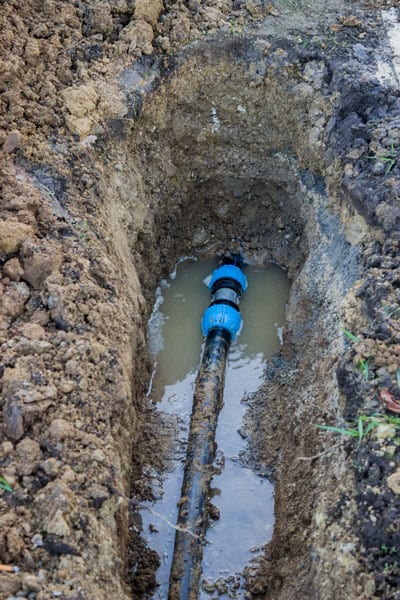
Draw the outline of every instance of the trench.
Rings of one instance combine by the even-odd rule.
[[[246,593],[273,598],[289,598],[295,589],[309,590],[312,581],[324,576],[318,552],[311,551],[314,515],[343,478],[345,456],[340,448],[323,460],[324,468],[307,459],[321,450],[321,439],[314,425],[339,413],[342,401],[336,375],[336,362],[344,343],[339,334],[342,302],[359,276],[360,245],[368,228],[338,183],[333,153],[324,143],[333,107],[325,92],[330,76],[323,63],[313,62],[313,72],[301,75],[289,67],[282,67],[282,55],[289,62],[289,52],[278,45],[269,55],[269,43],[262,38],[237,40],[221,38],[215,43],[195,45],[176,59],[174,70],[152,89],[157,66],[144,63],[135,74],[126,69],[121,75],[121,84],[132,97],[137,85],[152,98],[140,106],[139,115],[107,158],[111,167],[107,189],[110,214],[115,232],[127,239],[123,252],[132,258],[145,300],[141,336],[153,309],[155,291],[161,279],[167,278],[182,255],[213,261],[229,251],[242,255],[246,263],[261,267],[273,262],[283,265],[292,283],[287,304],[284,344],[268,362],[244,418],[253,457],[264,472],[273,465],[275,486],[275,524],[271,540],[259,555],[256,569],[245,569]],[[154,498],[154,474],[166,468],[159,451],[168,436],[153,413],[154,405],[144,389],[139,401],[139,426],[134,438],[132,495],[137,504],[131,531],[129,567],[133,598],[143,598],[154,593],[158,558],[144,552],[137,507]],[[136,367],[147,374],[147,390],[154,361],[141,342],[137,352]],[[147,530],[154,515],[143,516]]]
[[[239,597],[242,592],[243,568],[249,560],[259,555],[262,547],[271,538],[273,525],[273,486],[266,469],[262,470],[249,453],[243,421],[247,396],[256,392],[262,381],[266,359],[283,344],[284,313],[288,294],[288,281],[283,270],[271,264],[265,268],[247,267],[244,271],[250,284],[240,309],[246,324],[230,352],[225,381],[224,406],[219,417],[216,438],[218,450],[217,463],[221,473],[213,478],[214,502],[220,516],[208,529],[203,559],[203,585],[198,598],[206,598],[217,589],[220,598]],[[157,589],[153,598],[167,598],[175,531],[170,525],[176,522],[191,407],[196,373],[199,367],[200,352],[202,340],[199,325],[201,315],[208,300],[208,290],[203,282],[216,266],[215,262],[187,260],[179,264],[176,272],[158,288],[157,299],[148,327],[149,346],[155,365],[148,395],[160,414],[160,425],[172,430],[165,446],[174,450],[166,456],[167,470],[154,477],[153,494],[156,499],[141,512],[144,534],[150,547],[158,552],[161,563],[157,573]]]
[[[154,363],[145,337],[157,287],[183,255],[213,261],[229,250],[260,269],[272,262],[283,266],[291,280],[282,346],[267,360],[256,392],[247,396],[243,424],[247,454],[258,477],[273,468],[275,521],[272,536],[243,575],[246,599],[289,600],[389,597],[397,585],[383,547],[392,547],[394,498],[386,483],[399,458],[371,442],[362,471],[348,445],[316,429],[315,424],[346,424],[358,413],[378,410],[382,385],[399,398],[397,373],[398,235],[399,116],[397,11],[394,0],[374,2],[272,2],[233,2],[220,1],[160,2],[139,2],[165,8],[156,26],[138,26],[137,2],[94,2],[89,11],[79,4],[46,2],[40,12],[33,1],[16,10],[12,1],[5,16],[2,149],[1,262],[2,413],[1,474],[15,487],[13,493],[1,490],[1,563],[19,565],[23,573],[2,574],[1,592],[18,596],[143,600],[155,594],[159,557],[145,538],[139,512],[155,499],[154,480],[168,470],[164,453],[177,419],[159,414],[148,392]],[[377,358],[366,378],[360,377],[356,347],[343,337],[343,326],[361,334]],[[236,15],[236,7],[258,5],[272,12],[259,21]],[[222,26],[207,30],[211,5],[226,5],[227,19]],[[136,31],[154,33],[154,44],[127,39]],[[82,12],[94,24],[85,33],[81,28]],[[381,485],[385,493],[373,500],[371,490]],[[106,18],[109,6],[124,17]],[[393,4],[390,13],[370,7]],[[199,17],[186,11],[200,4]]]

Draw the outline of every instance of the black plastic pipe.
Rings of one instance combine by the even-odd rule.
[[[216,450],[215,436],[219,413],[223,404],[223,397],[226,361],[230,344],[240,329],[242,323],[239,307],[240,298],[247,287],[247,280],[238,266],[230,264],[225,264],[214,271],[210,280],[211,303],[202,318],[202,329],[206,339],[199,373],[196,381],[181,497],[178,506],[178,515],[173,558],[169,584],[168,600],[197,600],[199,591],[204,542],[208,523],[210,499],[210,484],[215,470],[213,466]]]
[[[207,527],[210,492],[210,483],[214,473],[213,465],[216,450],[215,435],[219,412],[222,408],[226,360],[231,338],[230,333],[223,329],[214,328],[207,336],[201,366],[196,383],[191,420],[190,431],[181,496],[179,507],[173,559],[170,577],[169,600],[197,600],[199,591],[204,541]]]

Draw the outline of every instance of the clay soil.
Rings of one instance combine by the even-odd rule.
[[[246,569],[246,587],[236,597],[278,600],[400,599],[400,422],[394,417],[400,406],[400,196],[400,94],[388,28],[400,25],[397,1],[365,1],[219,0],[129,0],[81,2],[12,0],[0,6],[0,275],[0,374],[1,396],[0,451],[0,563],[18,567],[18,572],[0,572],[0,598],[26,597],[41,600],[136,600],[153,597],[158,556],[142,540],[138,507],[152,495],[150,473],[161,472],[169,438],[145,396],[151,374],[145,332],[159,278],[172,270],[179,257],[191,253],[209,259],[230,249],[259,264],[274,260],[286,267],[292,282],[283,349],[267,365],[264,387],[250,401],[245,424],[249,441],[248,462],[276,480],[276,530],[257,566]],[[315,425],[334,426],[341,431],[318,429]]]

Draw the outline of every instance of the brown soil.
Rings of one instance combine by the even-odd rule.
[[[145,402],[150,370],[144,331],[158,281],[184,253],[210,257],[231,249],[258,263],[274,260],[286,266],[293,281],[283,351],[268,364],[265,387],[250,403],[248,418],[252,456],[276,481],[276,527],[258,569],[248,571],[246,595],[274,600],[398,598],[400,571],[398,543],[400,451],[393,424],[383,422],[360,441],[315,428],[315,423],[351,428],[361,415],[385,414],[382,397],[400,401],[398,378],[399,348],[399,194],[400,100],[396,85],[378,79],[378,59],[392,69],[391,53],[381,12],[397,2],[328,2],[197,0],[104,1],[67,3],[57,0],[10,2],[1,6],[0,75],[1,94],[0,305],[1,380],[0,473],[13,490],[0,490],[0,562],[19,566],[20,573],[0,573],[0,598],[122,599],[151,597],[158,558],[141,541],[137,505],[151,494],[147,473],[164,442],[157,418]],[[343,334],[343,326],[358,339],[353,341]]]

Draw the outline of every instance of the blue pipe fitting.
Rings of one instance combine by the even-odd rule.
[[[213,328],[222,328],[228,331],[231,337],[231,340],[234,340],[242,324],[242,319],[239,311],[231,306],[223,304],[215,304],[208,307],[203,316],[201,325],[203,333],[206,337]]]
[[[239,304],[243,292],[247,289],[248,285],[247,279],[239,267],[231,264],[224,264],[215,270],[212,275],[208,284],[208,288],[210,289],[212,302],[205,312],[203,316],[201,325],[203,334],[207,337],[213,329],[222,329],[229,334],[231,340],[233,341],[237,335],[242,325],[242,320],[239,308]]]
[[[247,279],[239,267],[229,264],[225,264],[216,269],[213,273],[209,283],[207,287],[211,290],[217,280],[224,279],[231,279],[235,281],[239,284],[242,289],[242,291],[246,291],[248,284]]]

